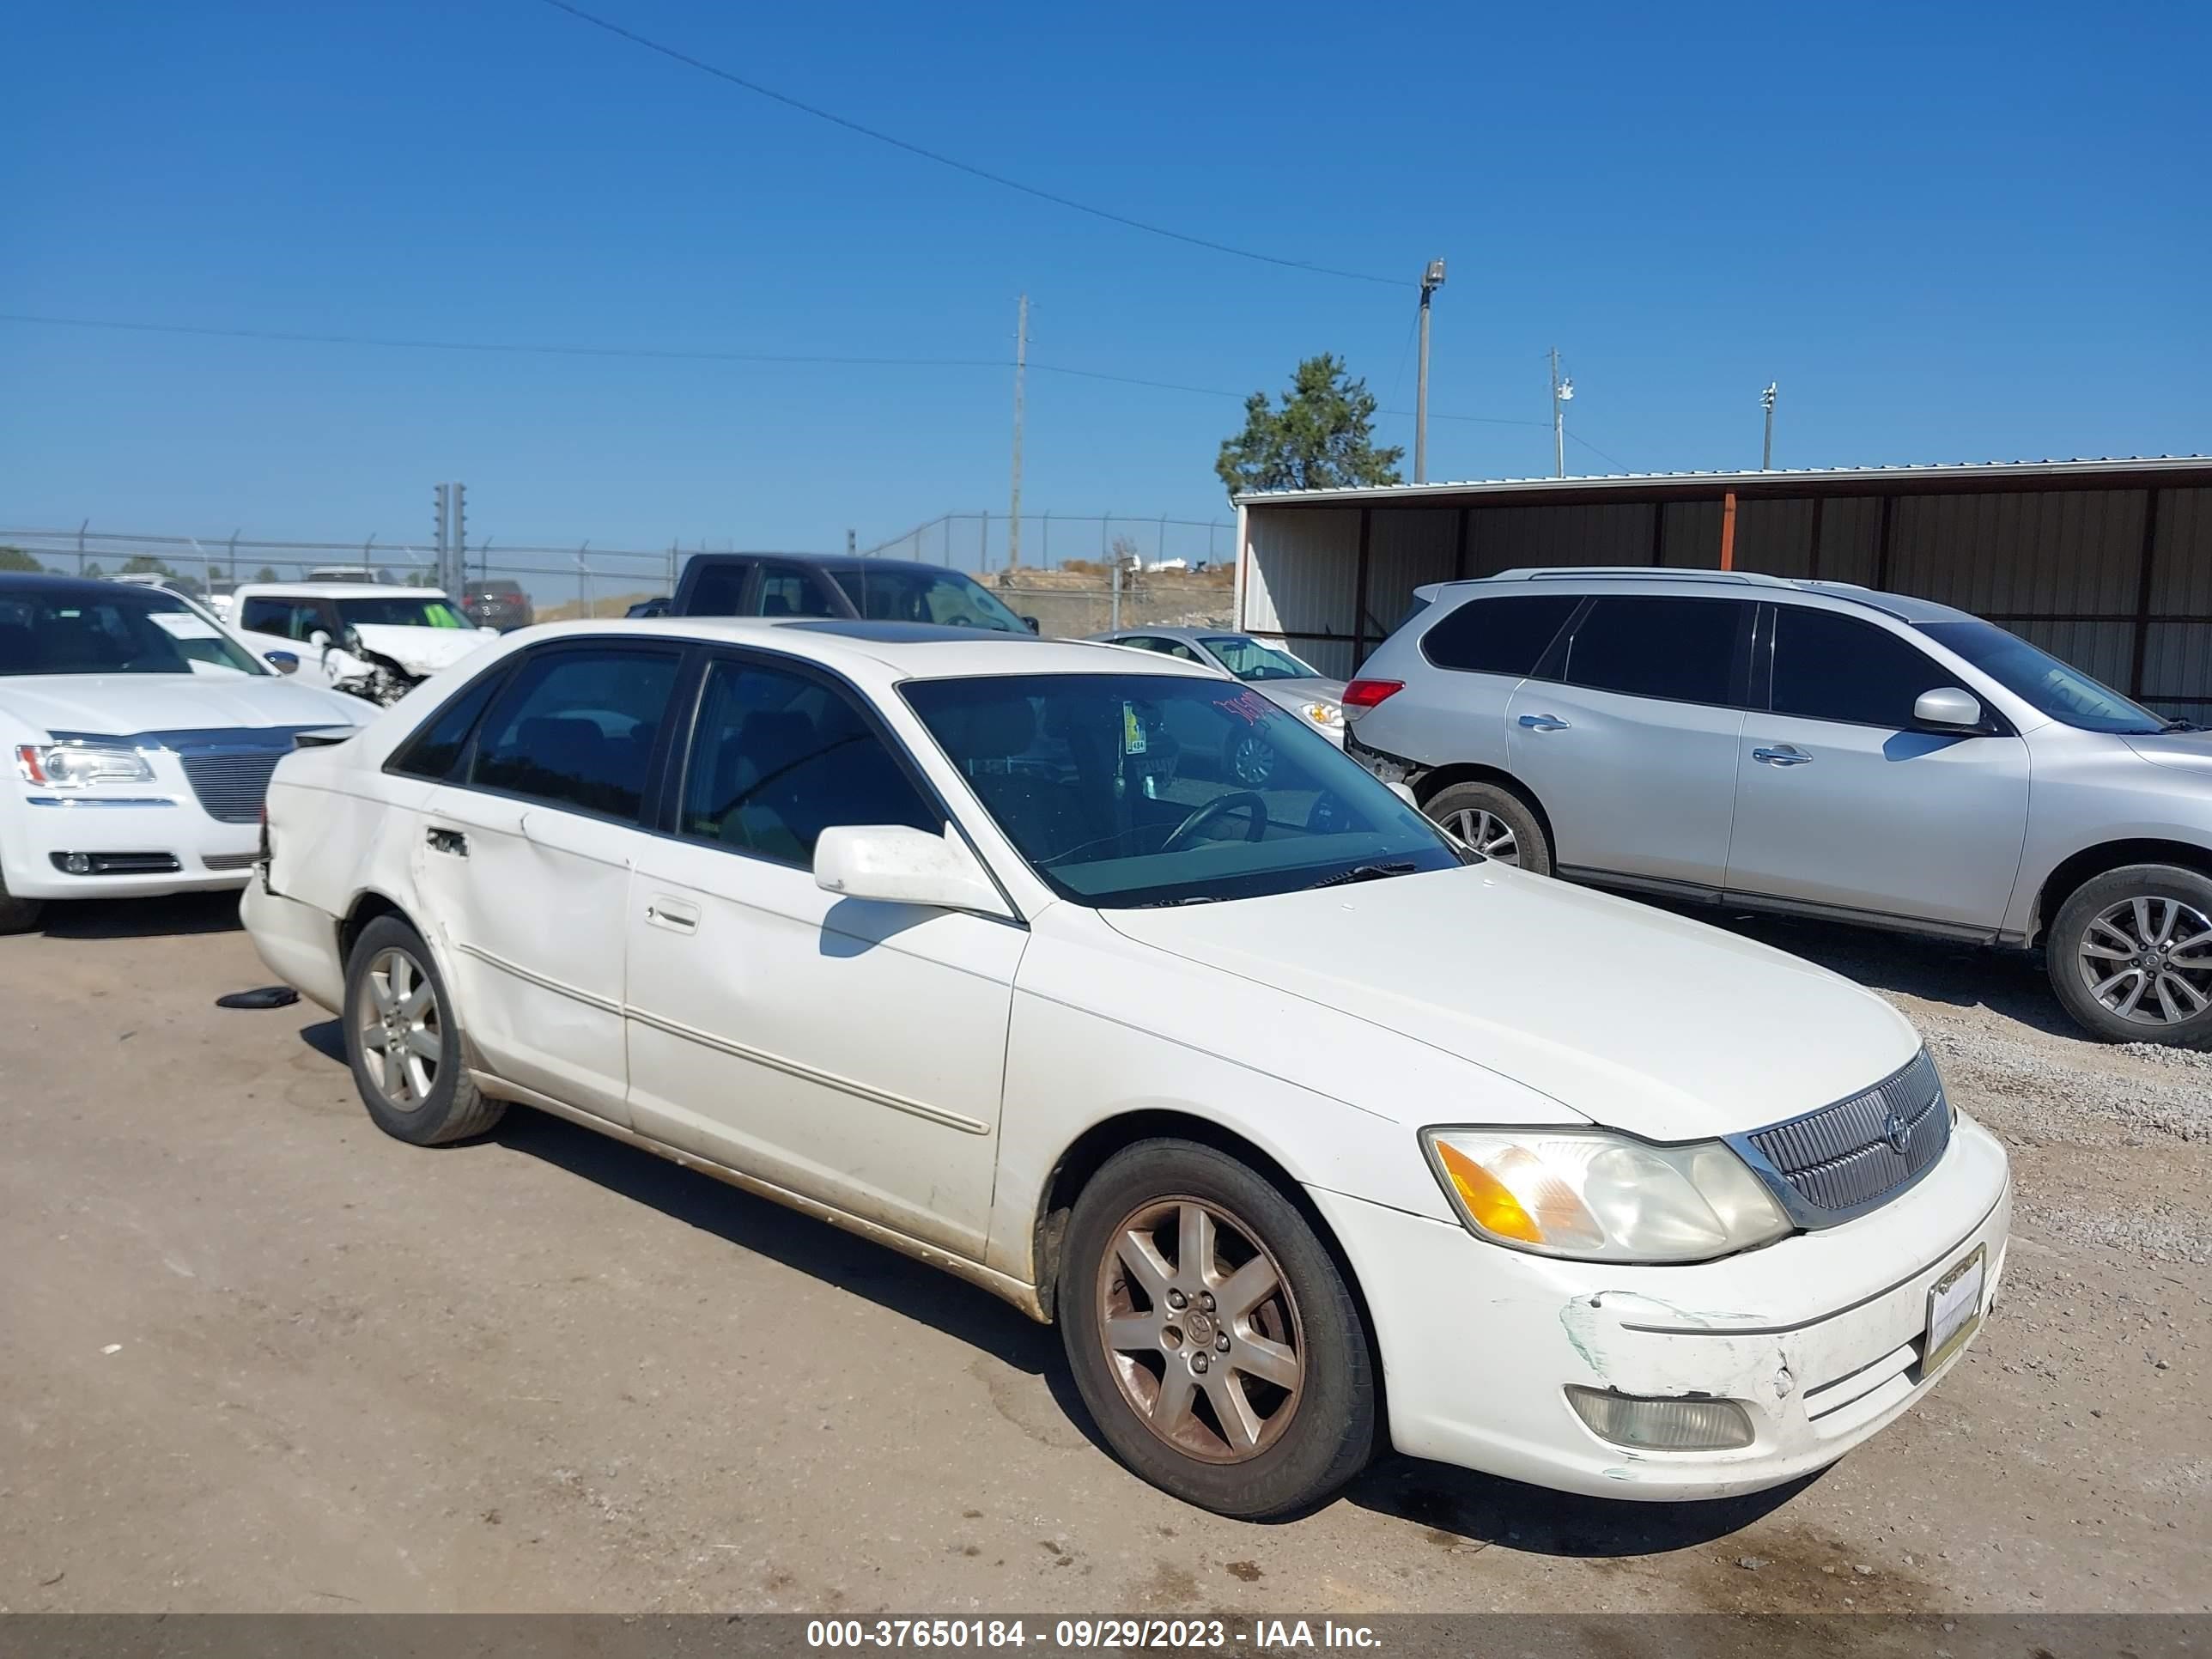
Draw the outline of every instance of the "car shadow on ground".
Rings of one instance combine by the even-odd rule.
[[[40,915],[39,931],[50,939],[114,939],[218,933],[240,930],[239,895],[233,890],[157,897],[54,902]]]

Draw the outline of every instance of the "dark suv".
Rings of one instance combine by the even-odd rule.
[[[1036,618],[1018,617],[985,587],[961,571],[919,562],[860,557],[775,554],[702,554],[688,560],[666,613],[676,617],[730,616],[840,617],[963,626],[1002,632],[1037,632]]]
[[[483,580],[466,581],[463,589],[462,609],[471,622],[481,627],[491,627],[504,632],[531,625],[534,614],[530,600],[518,582],[509,580]]]

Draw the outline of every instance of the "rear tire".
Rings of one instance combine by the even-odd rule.
[[[349,958],[343,1018],[346,1052],[362,1101],[377,1126],[393,1137],[417,1145],[444,1144],[485,1133],[501,1119],[507,1103],[484,1097],[465,1071],[461,1028],[433,955],[416,930],[395,915],[379,916],[362,930]]]
[[[1107,1161],[1080,1193],[1070,1219],[1055,1291],[1058,1321],[1075,1382],[1103,1437],[1138,1475],[1181,1499],[1224,1515],[1257,1521],[1297,1514],[1329,1497],[1366,1466],[1376,1443],[1380,1413],[1375,1371],[1361,1312],[1334,1256],[1300,1211],[1274,1184],[1227,1153],[1193,1142],[1163,1138],[1133,1144]]]
[[[1431,818],[1485,855],[1535,874],[1549,876],[1553,871],[1552,850],[1541,822],[1533,807],[1511,790],[1488,782],[1468,782],[1445,787],[1425,802],[1424,810]]]
[[[3,878],[0,878],[0,936],[29,932],[37,926],[45,907],[45,901],[13,897],[8,894]]]
[[[2068,1013],[2092,1036],[2111,1042],[2144,1042],[2190,1048],[2212,1047],[2212,878],[2184,866],[2137,864],[2108,872],[2082,884],[2060,907],[2045,937],[2046,965],[2057,997]]]

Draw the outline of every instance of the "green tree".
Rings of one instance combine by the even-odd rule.
[[[44,568],[40,561],[22,550],[13,546],[0,545],[0,571],[31,573],[34,574],[42,572]]]
[[[1231,496],[1250,491],[1396,483],[1402,481],[1396,467],[1404,453],[1401,447],[1376,447],[1371,429],[1377,401],[1362,380],[1352,380],[1343,361],[1325,354],[1302,361],[1278,409],[1261,391],[1247,399],[1245,429],[1222,443],[1215,470]]]
[[[279,578],[274,568],[264,564],[258,568],[252,579],[254,582],[263,584],[273,584],[278,581]]]

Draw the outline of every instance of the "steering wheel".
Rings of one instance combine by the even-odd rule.
[[[1161,854],[1175,851],[1196,832],[1230,811],[1242,810],[1248,813],[1249,825],[1245,839],[1250,843],[1262,840],[1268,821],[1267,804],[1260,795],[1249,790],[1220,794],[1198,806],[1173,830],[1160,846]]]

